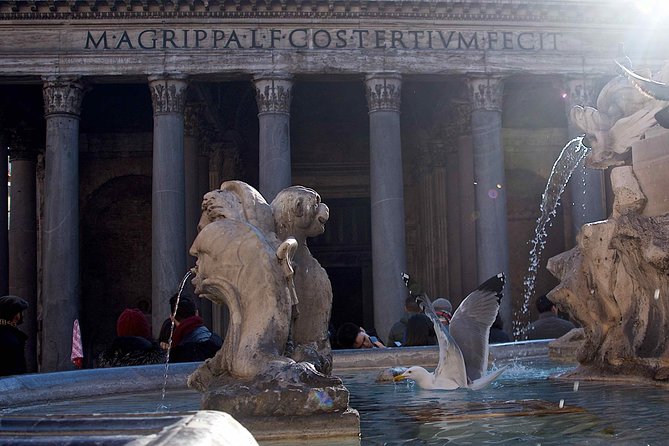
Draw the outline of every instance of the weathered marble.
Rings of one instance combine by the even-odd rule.
[[[228,411],[245,422],[257,425],[267,419],[284,427],[290,425],[293,416],[303,416],[307,424],[320,424],[328,431],[341,422],[345,432],[358,431],[358,414],[348,408],[348,392],[339,378],[328,376],[332,366],[327,330],[332,294],[327,275],[306,248],[306,237],[322,234],[329,211],[314,190],[296,186],[280,192],[270,207],[260,193],[247,184],[239,181],[229,181],[204,196],[198,234],[191,249],[191,254],[197,257],[193,282],[196,293],[229,308],[230,322],[223,346],[214,357],[204,362],[189,378],[188,385],[204,393],[202,408]],[[292,331],[296,343],[288,342]],[[298,312],[303,304],[303,313]]]
[[[562,282],[548,295],[560,308],[566,311],[583,327],[584,340],[576,355],[581,365],[575,375],[619,375],[661,381],[669,380],[669,276],[669,210],[666,204],[666,155],[669,151],[669,130],[659,128],[653,114],[668,104],[648,97],[641,98],[618,78],[608,84],[601,93],[597,103],[603,110],[575,108],[573,116],[583,119],[594,146],[592,156],[600,167],[626,163],[611,171],[611,185],[615,197],[612,214],[607,220],[584,225],[579,235],[577,247],[548,260],[548,269]],[[640,161],[638,168],[643,184],[638,180],[636,163],[629,163],[630,145],[633,153],[632,161]]]
[[[292,342],[290,356],[297,361],[309,361],[321,372],[329,376],[332,366],[332,358],[328,332],[333,297],[331,284],[326,271],[312,255],[307,245],[307,238],[317,236],[325,232],[325,225],[329,217],[329,209],[321,200],[320,195],[311,189],[300,186],[293,186],[280,191],[271,204],[277,235],[283,241],[293,238],[298,244],[292,260],[294,270],[293,281],[297,297],[297,304],[293,307]]]

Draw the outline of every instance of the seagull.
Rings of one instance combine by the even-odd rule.
[[[410,379],[414,380],[418,386],[424,389],[453,390],[460,388],[475,390],[484,388],[497,378],[507,367],[501,368],[489,374],[484,375],[488,365],[488,339],[490,328],[496,317],[505,281],[505,274],[501,273],[490,278],[469,294],[454,313],[449,326],[450,331],[445,329],[435,312],[431,302],[425,293],[419,291],[419,286],[406,274],[402,274],[405,282],[427,316],[432,320],[439,344],[439,362],[433,373],[419,366],[413,366],[395,377],[395,381]]]

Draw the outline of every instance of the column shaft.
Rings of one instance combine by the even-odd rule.
[[[400,121],[401,77],[394,73],[367,75],[366,82],[370,124],[370,181],[373,267],[374,307],[375,328],[380,336],[385,339],[392,324],[401,317],[407,292],[400,275],[406,269],[406,252],[402,161],[400,129]]]
[[[469,78],[469,89],[471,94],[472,108],[471,122],[474,157],[475,193],[476,198],[477,274],[480,282],[502,271],[506,274],[507,282],[500,309],[500,315],[506,329],[510,331],[512,326],[512,298],[509,284],[510,278],[506,202],[506,189],[504,155],[502,140],[502,114],[501,110],[502,90],[502,78],[488,76]]]
[[[0,296],[8,294],[9,288],[9,269],[8,224],[8,220],[4,217],[0,226]],[[0,208],[6,216],[9,209],[8,194],[8,178],[7,174],[8,170],[7,159],[8,154],[7,149],[7,144],[2,135],[0,135],[0,159],[2,159],[3,169],[3,179],[0,183]]]
[[[576,236],[584,224],[606,219],[606,212],[604,171],[600,169],[594,169],[579,165],[572,174],[568,185],[571,197],[571,241],[572,247],[576,242]],[[594,106],[596,102],[595,83],[593,78],[568,79],[565,83],[567,93],[566,112],[569,117],[571,108],[576,105],[587,106]],[[569,138],[573,138],[582,134],[569,118],[568,127]]]
[[[20,329],[28,336],[25,354],[28,372],[37,372],[37,267],[36,196],[36,158],[34,153],[17,153],[12,146],[11,164],[12,168],[11,201],[12,203],[9,233],[9,293],[24,298],[30,305],[24,316],[24,322]]]
[[[187,82],[181,77],[151,76],[149,80],[154,110],[152,195],[152,321],[153,333],[157,338],[161,325],[170,313],[169,298],[178,291],[178,286],[186,272],[185,186],[184,163],[184,111]]]
[[[259,191],[268,202],[272,201],[278,192],[291,185],[292,181],[291,170],[290,131],[290,108],[292,83],[290,76],[281,74],[263,74],[255,77],[256,98],[258,107],[259,131]]]
[[[79,117],[83,92],[82,85],[75,80],[48,78],[43,87],[46,116],[45,191],[43,239],[42,316],[42,371],[51,371],[72,369],[71,356],[73,321],[78,318],[80,306],[79,263],[79,184],[78,161]]]
[[[202,195],[200,191],[199,167],[200,161],[200,151],[198,125],[200,121],[199,116],[199,107],[195,105],[188,105],[185,110],[184,141],[185,211],[186,243],[185,248],[187,253],[197,234],[197,227],[201,212]],[[187,267],[193,267],[195,264],[195,258],[187,254]]]

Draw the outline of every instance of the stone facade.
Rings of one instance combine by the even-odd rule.
[[[192,219],[202,195],[228,179],[240,179],[259,188],[266,198],[292,183],[314,188],[332,208],[326,233],[310,242],[310,249],[329,273],[333,286],[333,324],[353,320],[383,336],[400,315],[406,293],[398,275],[403,268],[422,281],[431,295],[448,296],[456,304],[486,276],[505,269],[510,280],[502,311],[508,330],[522,289],[533,222],[539,213],[540,194],[554,159],[570,132],[564,101],[587,103],[595,90],[615,74],[613,59],[620,54],[619,41],[636,65],[657,68],[666,57],[669,35],[652,29],[632,1],[572,0],[549,3],[539,0],[394,2],[380,1],[196,1],[0,1],[0,128],[12,149],[21,145],[12,135],[31,128],[45,166],[13,173],[37,177],[35,254],[37,276],[10,257],[11,290],[35,290],[32,333],[42,346],[36,354],[43,370],[66,369],[73,318],[80,318],[88,359],[114,336],[113,321],[124,306],[138,306],[152,314],[155,334],[167,313],[166,302],[191,262],[186,252],[195,235]],[[562,203],[577,203],[576,218],[567,205],[552,231],[560,233],[545,258],[572,246],[576,223],[594,217],[581,215],[580,202],[566,197]],[[225,311],[203,311],[211,325],[220,330],[225,324]],[[538,288],[546,292],[555,282],[541,273]],[[587,79],[582,89],[573,80]],[[54,238],[52,229],[67,232]],[[33,289],[22,282],[37,280]]]

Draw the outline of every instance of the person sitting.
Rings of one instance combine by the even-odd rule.
[[[157,343],[153,341],[149,324],[141,310],[127,308],[118,316],[116,330],[117,336],[112,343],[98,358],[97,367],[114,367],[156,364],[165,362],[165,355]]]
[[[201,361],[213,357],[222,345],[222,340],[217,334],[213,333],[204,325],[204,321],[199,315],[194,301],[188,296],[181,296],[174,318],[175,322],[175,328],[173,333],[171,350],[169,358],[170,362],[186,362]]]
[[[433,303],[433,307],[442,324],[447,330],[452,316],[452,306],[450,301],[445,298],[441,297],[436,299]]]
[[[2,357],[2,361],[0,361],[0,376],[5,376],[27,373],[27,366],[25,356],[25,344],[28,336],[16,327],[23,322],[23,312],[29,307],[28,302],[19,297],[10,295],[0,297],[0,357]]]
[[[406,339],[402,346],[418,346],[437,345],[437,340],[433,324],[429,317],[421,313],[413,315],[409,318],[407,322]]]
[[[408,320],[412,315],[421,313],[421,309],[416,302],[414,297],[409,296],[405,300],[405,312],[399,321],[398,321],[391,327],[386,345],[393,347],[394,346],[402,346],[405,340],[405,334]]]
[[[558,310],[554,303],[549,300],[546,295],[541,295],[536,302],[536,307],[540,313],[538,319],[529,326],[524,335],[524,339],[530,340],[559,338],[575,327],[573,323],[563,319],[558,316]]]
[[[490,329],[489,338],[489,344],[511,342],[510,338],[503,329],[503,322],[499,314],[497,314],[496,318],[492,325]]]
[[[354,349],[369,348],[385,348],[385,345],[375,336],[369,336],[363,328],[351,322],[348,322],[341,325],[337,331],[337,343],[342,348]]]

